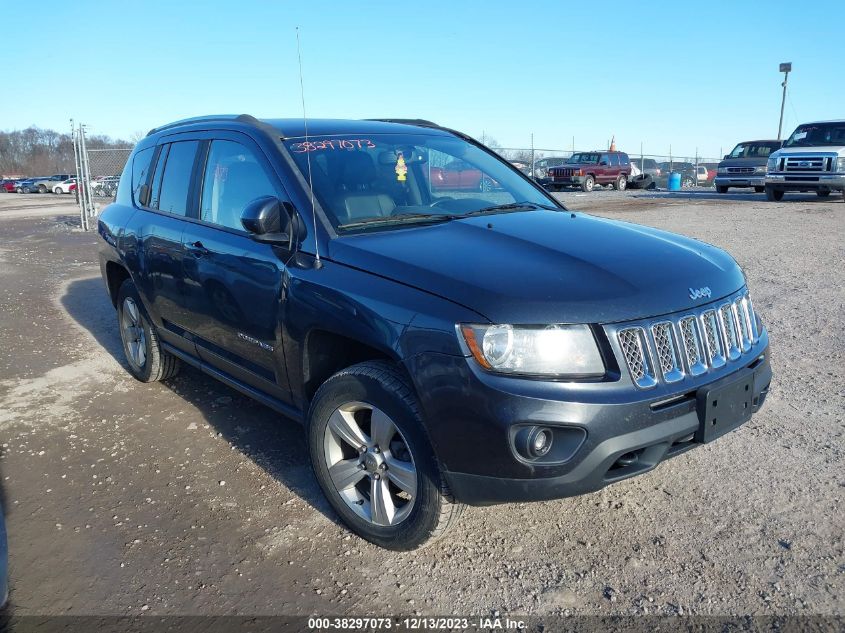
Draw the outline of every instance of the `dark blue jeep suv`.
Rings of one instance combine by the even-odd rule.
[[[116,199],[99,217],[102,274],[115,307],[130,372],[144,382],[170,378],[184,361],[306,426],[314,474],[335,510],[356,533],[384,547],[409,550],[443,534],[465,505],[551,499],[585,493],[652,469],[663,460],[714,439],[746,422],[762,405],[771,381],[767,334],[753,309],[742,271],[730,256],[709,244],[649,228],[569,212],[539,186],[481,144],[460,133],[418,120],[265,120],[235,115],[194,118],[154,129],[136,147],[120,179]]]

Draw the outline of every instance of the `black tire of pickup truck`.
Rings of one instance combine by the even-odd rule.
[[[775,188],[767,185],[765,188],[766,199],[769,201],[781,201],[784,195],[784,191]]]
[[[145,383],[160,381],[168,379],[178,374],[180,367],[180,360],[162,349],[159,338],[154,327],[150,322],[145,312],[137,290],[131,279],[126,279],[118,289],[117,306],[118,325],[127,365],[131,374],[138,380]],[[137,312],[136,322],[138,327],[143,329],[144,363],[139,363],[132,360],[124,324],[125,312],[129,301],[133,303]]]
[[[428,545],[444,535],[458,520],[464,506],[455,501],[445,481],[425,430],[421,408],[408,379],[398,366],[386,361],[369,361],[351,366],[336,373],[323,383],[313,398],[307,418],[307,433],[311,462],[318,482],[334,510],[355,533],[372,543],[391,550],[406,551]],[[416,492],[411,510],[407,517],[396,525],[378,525],[357,515],[341,496],[331,478],[325,455],[326,435],[331,415],[340,407],[351,402],[368,403],[386,414],[400,432],[417,472]]]
[[[720,194],[726,194],[729,188],[726,186],[716,186],[716,192]]]

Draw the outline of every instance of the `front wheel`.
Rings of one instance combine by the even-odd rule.
[[[582,191],[587,192],[592,192],[594,188],[595,184],[595,178],[591,175],[587,175],[581,185]]]
[[[828,190],[819,190],[815,192],[818,197],[828,197],[832,191]]]
[[[765,187],[757,186],[753,188],[754,189],[756,193],[762,193],[765,191]]]
[[[769,201],[781,201],[784,195],[784,191],[775,188],[767,185],[765,188],[766,199]]]
[[[143,310],[141,301],[134,283],[128,278],[119,288],[117,306],[119,327],[125,355],[130,372],[140,382],[153,382],[167,379],[176,375],[180,367],[179,359],[162,349],[156,332]]]
[[[727,193],[729,187],[725,186],[716,186],[716,190],[718,194],[723,194]]]
[[[397,366],[387,362],[365,362],[345,369],[333,375],[318,390],[311,405],[308,417],[308,436],[311,461],[319,484],[335,511],[355,533],[379,546],[394,550],[413,550],[442,536],[457,520],[463,507],[451,497],[426,434],[419,404],[407,379]]]
[[[38,193],[39,193],[43,194],[48,192],[48,190],[46,186],[44,185],[39,185],[38,188]]]
[[[57,195],[61,195],[63,192],[61,188],[60,187],[56,187],[53,191],[53,193]]]
[[[695,182],[694,181],[691,177],[686,177],[682,179],[682,183],[681,184],[682,188],[691,188],[695,186]]]

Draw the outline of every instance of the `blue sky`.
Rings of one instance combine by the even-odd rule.
[[[210,113],[243,112],[272,118],[301,115],[295,29],[300,25],[308,116],[354,118],[387,116],[429,119],[479,137],[483,134],[508,147],[528,147],[532,132],[536,148],[571,148],[601,148],[613,134],[620,150],[658,154],[691,155],[713,156],[729,151],[737,141],[776,136],[781,94],[778,62],[794,62],[784,120],[785,135],[801,121],[845,117],[845,77],[842,50],[845,2],[834,0],[815,2],[749,1],[543,2],[488,1],[266,2],[251,0],[116,3],[74,0],[71,13],[66,2],[38,2],[41,18],[5,25],[0,36],[0,56],[7,75],[0,89],[0,129],[9,130],[34,125],[66,130],[70,116],[88,123],[92,132],[124,137],[174,119]],[[28,2],[2,1],[4,15],[26,15],[32,11]],[[73,15],[83,16],[84,28],[73,28]]]

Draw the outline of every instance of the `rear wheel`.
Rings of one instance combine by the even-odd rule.
[[[167,379],[176,375],[180,367],[179,359],[162,349],[157,333],[144,312],[140,298],[133,282],[127,278],[119,288],[117,305],[120,333],[127,362],[131,374],[141,382],[153,382]]]
[[[48,190],[46,186],[42,184],[38,186],[38,193],[47,193]]]
[[[595,178],[591,175],[587,175],[581,185],[582,191],[588,192],[592,192],[594,188],[595,184]]]
[[[321,386],[314,397],[308,416],[308,435],[311,460],[319,484],[334,509],[354,532],[377,545],[394,550],[411,550],[440,538],[459,517],[462,507],[452,499],[426,435],[421,410],[408,380],[400,370],[391,363],[378,361],[358,364],[336,373]]]
[[[682,188],[691,188],[695,186],[695,182],[694,181],[691,177],[687,176],[682,178],[682,182],[681,184]]]
[[[828,190],[819,190],[815,192],[818,197],[828,197],[832,191]]]
[[[765,186],[765,192],[767,201],[781,201],[784,195],[784,191],[775,188],[771,186]]]
[[[765,187],[759,186],[755,186],[754,189],[756,193],[762,193],[765,191]]]
[[[54,194],[55,194],[59,195],[63,193],[61,187],[57,187],[53,189]]]
[[[624,174],[620,174],[613,185],[616,190],[623,191],[627,188],[627,178]]]
[[[716,190],[718,194],[723,194],[727,193],[729,187],[725,186],[716,186]]]

